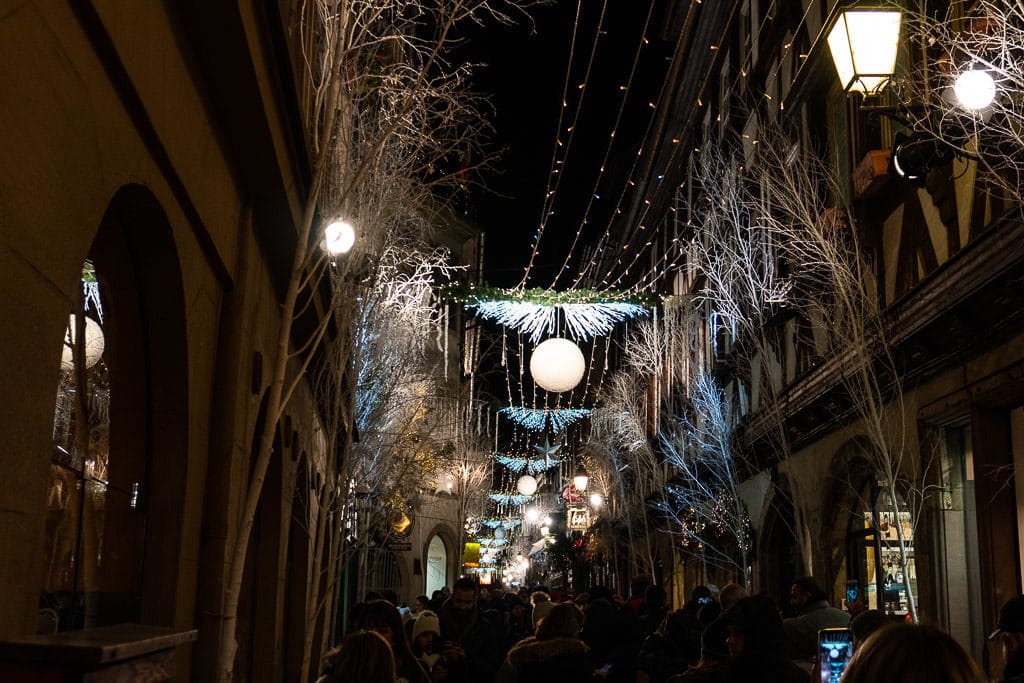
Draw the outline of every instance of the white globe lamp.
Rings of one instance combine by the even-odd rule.
[[[527,522],[533,524],[540,520],[540,511],[536,508],[530,508],[526,511],[525,515]]]
[[[493,533],[495,539],[500,540],[504,539],[506,534],[504,528],[501,526],[499,526],[494,529],[494,535]]]
[[[590,499],[591,506],[595,508],[599,508],[603,505],[604,501],[602,494],[596,492],[591,494]]]
[[[95,320],[85,316],[85,344],[84,349],[85,365],[87,369],[92,367],[99,361],[103,354],[105,346],[105,342],[102,328]],[[75,344],[76,326],[76,320],[75,315],[69,315],[69,321],[65,336],[65,340],[62,348],[61,369],[65,371],[72,371],[74,367],[74,356],[71,344]]]
[[[333,255],[336,255],[348,252],[354,244],[355,240],[355,232],[353,226],[348,222],[341,220],[334,220],[325,228],[324,249]]]
[[[582,379],[586,369],[584,356],[578,346],[570,340],[562,338],[551,338],[538,345],[534,350],[530,360],[530,371],[535,383],[544,390],[557,393],[568,391],[576,387]]]
[[[960,73],[954,84],[954,91],[961,105],[970,110],[975,111],[986,108],[994,101],[996,92],[996,84],[991,74],[984,70],[968,70]]]
[[[536,479],[530,475],[522,475],[517,482],[517,489],[520,494],[528,496],[532,496],[537,491],[538,483]]]

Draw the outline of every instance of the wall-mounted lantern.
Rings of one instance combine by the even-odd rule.
[[[859,92],[867,94],[876,94],[886,87],[894,72],[900,36],[901,14],[900,10],[853,6],[837,11],[827,31],[827,40],[838,75],[845,92]]]

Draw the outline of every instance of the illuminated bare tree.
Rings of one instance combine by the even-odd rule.
[[[531,0],[308,0],[300,6],[294,32],[304,73],[301,90],[312,168],[310,185],[297,227],[294,253],[283,300],[266,404],[266,417],[248,480],[243,486],[245,498],[228,538],[228,568],[221,610],[218,676],[223,683],[233,680],[239,598],[251,533],[273,450],[274,433],[285,409],[314,359],[322,356],[324,343],[338,344],[343,354],[354,346],[357,334],[353,332],[361,283],[372,281],[388,245],[403,245],[402,235],[421,236],[451,195],[446,188],[456,188],[463,182],[456,173],[458,160],[477,151],[487,127],[484,101],[468,90],[469,65],[457,63],[451,57],[465,23],[510,22]],[[328,218],[343,217],[358,229],[358,245],[343,258],[331,258],[321,247]],[[305,316],[314,322],[301,339],[295,321]],[[335,315],[339,307],[353,314]]]
[[[850,212],[836,211],[835,199],[842,196],[836,175],[828,165],[805,151],[794,161],[791,141],[779,133],[763,133],[759,162],[752,170],[762,189],[761,196],[786,264],[790,265],[799,295],[790,300],[821,329],[828,348],[823,349],[834,369],[860,429],[872,447],[866,452],[894,521],[900,518],[898,500],[906,495],[910,511],[919,511],[930,491],[926,483],[928,459],[913,458],[908,450],[901,376],[894,360],[873,271],[858,241]],[[908,547],[902,524],[895,525],[903,575],[910,576]],[[906,582],[909,612],[917,620],[915,595]]]
[[[689,387],[689,406],[659,436],[659,449],[677,474],[667,485],[668,495],[659,506],[674,522],[682,536],[684,552],[689,552],[702,561],[738,573],[748,585],[749,553],[751,549],[752,527],[738,488],[748,474],[735,442],[734,426],[736,422],[731,403],[712,377],[700,370]]]
[[[666,467],[653,445],[665,415],[672,416],[682,386],[693,366],[692,359],[697,337],[696,320],[691,302],[671,299],[656,315],[636,323],[622,345],[619,369],[610,376],[601,392],[600,405],[592,417],[593,428],[589,445],[587,468],[591,475],[607,479],[603,486],[616,517],[627,521],[626,528],[631,547],[645,549],[633,557],[644,561],[633,568],[637,571],[650,574],[654,566],[654,542],[650,516],[651,508],[663,510],[665,506]]]
[[[664,494],[664,473],[649,440],[648,420],[654,407],[647,402],[651,378],[638,375],[634,369],[626,367],[617,371],[605,382],[600,407],[592,413],[592,431],[585,464],[589,472],[611,472],[606,492],[615,507],[614,515],[624,521],[629,543],[629,554],[633,572],[653,575],[654,563],[653,528],[650,522],[651,497],[658,498]]]
[[[753,437],[765,441],[781,461],[792,451],[780,397],[784,387],[779,333],[770,323],[779,312],[793,305],[792,281],[782,274],[778,227],[770,203],[765,200],[758,177],[751,176],[738,156],[714,145],[702,147],[696,168],[696,183],[702,191],[695,206],[690,207],[692,233],[691,244],[704,285],[696,296],[704,308],[711,351],[704,364],[728,360],[733,370],[733,384],[722,388],[750,406],[739,405],[737,414],[749,412],[757,417],[750,428]],[[794,512],[793,533],[800,547],[804,570],[810,572],[818,538],[811,529],[809,512],[799,496],[777,488],[776,493],[788,496]]]
[[[894,80],[894,89],[900,101],[899,112],[913,130],[924,135],[921,152],[935,159],[948,159],[953,152],[962,160],[956,174],[975,178],[981,188],[1017,203],[1023,200],[1024,174],[1024,7],[1018,0],[980,0],[973,3],[951,3],[942,14],[913,3],[903,9],[903,18],[912,51],[911,69]]]

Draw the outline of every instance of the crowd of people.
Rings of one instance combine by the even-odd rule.
[[[832,607],[823,588],[811,577],[794,581],[785,611],[766,595],[750,596],[741,585],[729,584],[720,590],[698,585],[680,610],[669,610],[663,588],[638,579],[627,599],[599,585],[577,595],[563,595],[543,589],[512,591],[487,590],[466,577],[430,597],[420,595],[411,608],[398,609],[396,595],[371,595],[352,611],[350,632],[326,657],[320,683],[357,682],[364,683],[583,683],[815,683],[838,680],[842,683],[897,681],[941,683],[985,683],[986,679],[975,662],[952,637],[934,626],[907,623],[854,603],[845,610]],[[1005,664],[1001,683],[1024,683],[1024,596],[1009,600],[1001,611],[997,629],[988,637],[1001,643]],[[819,659],[821,629],[848,631],[854,654],[840,675]]]

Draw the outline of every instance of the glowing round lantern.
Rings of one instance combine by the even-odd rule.
[[[355,232],[353,226],[347,222],[340,220],[334,220],[325,228],[324,239],[324,246],[325,250],[334,255],[345,253],[351,249],[355,241]]]
[[[549,392],[563,392],[571,390],[579,384],[585,372],[585,359],[580,349],[572,341],[562,338],[551,338],[543,342],[536,347],[530,359],[530,372],[536,384]]]
[[[522,475],[517,482],[517,491],[523,495],[530,496],[534,494],[538,487],[538,483],[536,479],[529,475]]]
[[[86,316],[85,321],[85,345],[84,352],[86,368],[91,368],[101,359],[105,346],[103,330],[97,322]],[[73,349],[68,342],[75,343],[76,321],[74,315],[70,315],[68,327],[65,334],[65,338],[62,350],[61,367],[63,371],[70,371],[74,369],[74,362]]]
[[[994,101],[996,93],[996,84],[991,74],[983,70],[968,70],[961,73],[957,78],[954,85],[954,91],[960,103],[967,109],[976,111],[986,108]]]
[[[501,526],[499,526],[494,529],[494,538],[500,540],[504,539],[506,534],[504,528]]]

